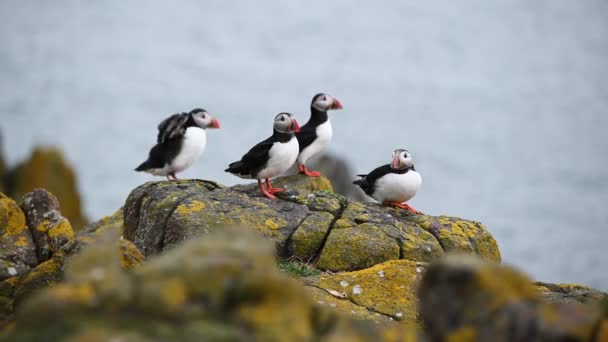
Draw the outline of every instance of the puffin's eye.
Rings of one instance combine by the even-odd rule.
[[[324,101],[328,100],[327,99],[326,96],[323,96],[321,100]]]
[[[285,116],[281,116],[281,121],[285,121]]]

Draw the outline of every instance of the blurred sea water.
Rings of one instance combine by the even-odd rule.
[[[518,266],[540,281],[585,283],[608,291],[608,214],[605,208],[608,198],[608,2],[601,0],[424,1],[333,2],[217,1],[136,2],[26,1],[8,0],[0,2],[0,127],[8,160],[13,164],[26,157],[34,144],[59,144],[77,169],[88,215],[96,219],[119,208],[132,188],[153,178],[132,171],[146,156],[155,139],[156,125],[169,114],[202,106],[219,118],[223,129],[209,132],[207,153],[181,177],[210,178],[229,185],[241,181],[222,171],[228,163],[237,159],[252,145],[271,133],[272,116],[281,111],[293,112],[302,124],[307,120],[311,95],[326,91],[340,99],[345,109],[331,114],[334,130],[331,151],[349,159],[358,173],[388,162],[393,148],[409,148],[423,177],[423,188],[411,204],[426,213],[455,215],[482,221],[497,239],[505,262]]]

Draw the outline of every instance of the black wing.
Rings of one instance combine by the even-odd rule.
[[[316,131],[316,127],[313,127],[313,125],[309,125],[309,123],[308,123],[301,127],[300,132],[296,133],[295,134],[298,140],[299,146],[299,150],[300,152],[305,148],[311,145],[317,137]]]
[[[186,129],[185,125],[189,118],[189,114],[185,113],[175,114],[163,120],[158,126],[157,144],[163,143],[173,138],[183,136],[185,133]]]
[[[143,171],[151,169],[159,168],[163,168],[165,164],[171,162],[177,155],[181,147],[181,140],[177,139],[173,139],[166,142],[157,144],[149,150],[149,155],[147,160],[145,161],[134,170],[139,171]]]
[[[255,177],[259,171],[260,171],[265,167],[269,157],[269,152],[274,143],[271,136],[269,138],[257,144],[246,153],[241,159],[241,160],[230,164],[228,168],[224,171],[245,176]]]
[[[367,194],[371,196],[375,190],[375,183],[378,179],[387,174],[395,172],[388,163],[375,169],[367,175],[358,175],[361,179],[355,181],[352,183],[357,185]]]

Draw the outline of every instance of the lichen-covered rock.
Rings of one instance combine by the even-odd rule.
[[[77,230],[84,226],[87,222],[82,210],[81,200],[77,187],[76,175],[71,166],[68,164],[60,150],[56,148],[50,148],[36,147],[33,151],[29,159],[21,163],[10,172],[8,176],[8,189],[10,197],[18,199],[27,193],[37,188],[43,188],[54,194],[59,199],[63,215],[69,219],[73,227]]]
[[[417,324],[417,290],[423,271],[426,267],[426,263],[403,260],[391,260],[363,270],[318,276],[306,278],[305,283],[309,286],[323,291],[315,291],[315,300],[330,304],[338,302],[350,304],[341,310],[351,310],[354,317],[362,318],[375,321],[379,323],[396,320],[412,325]],[[357,310],[349,309],[353,305],[361,309],[365,309],[366,315]]]
[[[324,243],[330,228],[331,224],[335,216],[327,212],[314,212],[304,219],[288,241],[288,254],[302,261],[307,262],[318,256]]]
[[[32,267],[36,266],[39,263],[36,255],[36,249],[29,230],[26,225],[26,220],[22,211],[14,201],[0,192],[0,281],[26,272]]]
[[[59,209],[60,205],[57,199],[54,195],[43,189],[36,189],[24,195],[21,203],[21,207],[24,213],[35,243],[39,262],[47,261],[53,254],[57,252],[69,241],[73,239],[74,235],[70,222],[62,215]]]
[[[40,292],[25,303],[19,312],[15,329],[4,337],[9,340],[36,341],[42,336],[49,340],[92,339],[114,340],[120,337],[136,340],[222,340],[297,341],[303,340],[352,341],[384,340],[403,341],[412,337],[415,332],[392,329],[378,329],[365,322],[355,322],[324,308],[316,306],[299,283],[276,271],[273,247],[268,241],[261,240],[249,230],[225,229],[191,241],[148,261],[141,267],[131,271],[120,269],[114,250],[105,246],[92,247],[66,264],[66,282]]]
[[[275,180],[273,184],[285,186],[287,191],[278,194],[281,200],[271,200],[261,195],[255,184],[224,187],[212,182],[196,180],[185,180],[169,182],[149,182],[133,190],[125,204],[124,211],[124,237],[132,241],[145,256],[151,256],[202,233],[206,233],[224,224],[243,224],[259,231],[274,241],[279,255],[286,257],[293,257],[306,262],[313,261],[320,269],[332,271],[344,271],[362,269],[388,260],[403,259],[414,261],[429,262],[449,251],[462,249],[490,260],[500,260],[500,255],[495,241],[480,223],[455,218],[415,215],[403,210],[371,203],[348,202],[344,197],[327,190],[324,185],[321,191],[295,190],[289,184],[296,183],[298,189],[317,189],[328,181],[321,177],[313,178],[296,175]]]
[[[538,340],[583,341],[593,341],[602,319],[596,301],[595,305],[569,302],[549,303],[543,301],[537,289],[528,278],[510,267],[486,262],[469,257],[452,256],[430,266],[426,272],[419,287],[420,314],[427,336],[434,340],[445,340],[460,338],[465,340],[520,341]]]
[[[69,221],[62,216],[58,209],[59,205],[56,198],[45,190],[38,189],[25,195],[21,205],[25,215],[14,201],[0,194],[0,227],[8,227],[7,233],[0,233],[0,243],[3,247],[0,251],[0,256],[6,256],[12,264],[7,268],[8,276],[0,279],[0,327],[11,319],[16,306],[32,293],[42,288],[56,285],[64,279],[64,264],[73,255],[97,244],[110,243],[117,246],[114,257],[118,259],[120,267],[131,270],[143,262],[143,256],[130,241],[120,239],[122,232],[122,210],[89,226],[76,235],[71,229]],[[23,260],[29,260],[24,268],[15,267],[15,261],[23,262]],[[39,244],[35,244],[29,233],[33,231]],[[0,265],[4,265],[4,259],[0,258]],[[37,250],[41,256],[37,258]],[[29,230],[26,224],[30,225]]]
[[[2,140],[2,136],[0,133],[0,193],[5,193],[6,189],[5,188],[5,179],[7,171],[6,164],[4,159],[3,148]]]

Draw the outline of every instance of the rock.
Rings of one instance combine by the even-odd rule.
[[[5,337],[9,340],[36,341],[42,336],[51,340],[88,339],[116,340],[122,338],[137,340],[257,340],[261,341],[296,340],[401,340],[413,336],[414,332],[388,328],[379,329],[366,322],[354,321],[325,308],[316,306],[298,282],[276,271],[273,246],[255,235],[252,231],[226,228],[185,243],[150,260],[143,266],[128,272],[119,267],[115,251],[107,246],[92,247],[66,264],[66,282],[40,292],[25,303],[19,312],[16,328]],[[51,318],[54,324],[47,324]]]
[[[59,210],[59,203],[57,199],[54,195],[43,189],[36,189],[22,197],[21,207],[25,215],[28,227],[30,228],[37,251],[38,261],[41,262],[48,260],[52,255],[60,250],[63,245],[74,238],[74,234],[70,222],[63,216]]]
[[[73,227],[77,230],[84,226],[88,222],[84,216],[81,205],[81,199],[77,186],[76,175],[72,168],[67,162],[63,156],[62,152],[56,148],[50,148],[36,147],[33,151],[29,159],[21,163],[10,172],[7,178],[8,180],[7,189],[11,198],[20,198],[27,193],[37,188],[43,188],[56,195],[60,202],[63,215],[69,219]]]
[[[510,267],[487,262],[469,257],[452,256],[430,266],[426,272],[419,287],[420,315],[422,319],[425,333],[432,340],[461,340],[526,341],[530,340],[593,341],[597,332],[602,319],[597,304],[591,305],[570,302],[548,303],[543,300],[536,288],[528,278]]]
[[[253,228],[274,241],[279,256],[294,257],[303,261],[315,261],[318,268],[330,271],[343,271],[363,269],[388,260],[404,259],[414,261],[431,261],[447,252],[456,251],[467,251],[489,260],[500,261],[500,255],[495,240],[480,223],[455,218],[414,215],[406,211],[370,203],[348,202],[345,198],[326,189],[312,192],[305,189],[316,189],[327,181],[322,178],[313,178],[296,175],[276,180],[275,185],[296,182],[298,190],[288,186],[289,190],[279,195],[283,200],[271,200],[260,195],[256,184],[225,187],[208,181],[188,180],[169,182],[149,182],[133,190],[126,201],[124,209],[124,237],[133,242],[144,255],[149,257],[202,233],[206,233],[226,224],[242,224]]]
[[[122,210],[111,216],[92,224],[77,234],[72,231],[69,221],[60,214],[58,200],[44,189],[38,189],[25,195],[21,204],[25,215],[12,199],[0,194],[0,261],[3,267],[6,260],[10,263],[7,268],[8,275],[0,278],[0,329],[3,323],[10,321],[16,306],[32,293],[41,288],[52,286],[62,281],[64,277],[64,264],[75,254],[83,250],[87,250],[87,246],[110,242],[115,248],[115,257],[119,259],[119,265],[124,269],[131,269],[143,263],[143,256],[130,241],[119,239],[122,232]],[[30,233],[34,232],[35,240]]]
[[[38,260],[36,254],[36,248],[29,230],[26,224],[26,220],[22,211],[14,201],[0,192],[0,281],[25,273],[38,264]]]
[[[306,285],[315,289],[313,293],[316,301],[331,306],[332,303],[348,303],[348,307],[342,304],[340,311],[349,312],[355,317],[374,321],[378,323],[384,323],[394,321],[402,321],[411,325],[416,325],[418,321],[417,314],[417,299],[416,294],[423,271],[426,267],[426,263],[415,262],[406,260],[391,260],[363,270],[310,277],[304,280]],[[339,297],[336,293],[344,295]]]

